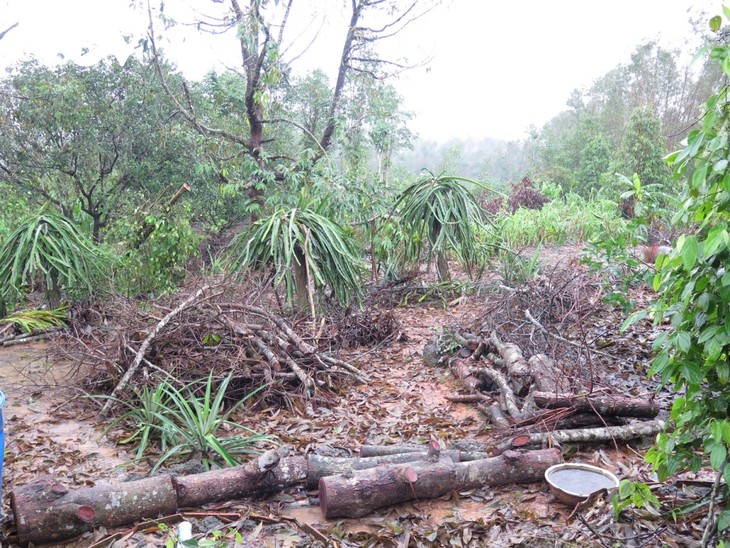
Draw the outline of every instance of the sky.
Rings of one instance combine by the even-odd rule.
[[[530,126],[540,127],[563,109],[572,90],[589,87],[595,80],[619,64],[626,64],[637,45],[651,38],[693,54],[696,46],[685,42],[694,36],[689,23],[690,13],[720,14],[720,0],[502,0],[444,0],[433,10],[416,22],[402,35],[382,44],[389,58],[405,56],[413,63],[426,61],[423,65],[405,72],[392,82],[404,99],[404,108],[414,114],[410,128],[422,138],[443,142],[453,138],[489,138],[513,140],[524,138]],[[147,23],[143,12],[130,8],[130,0],[0,0],[0,32],[19,22],[0,42],[0,70],[31,54],[49,65],[62,58],[90,65],[110,53],[123,59],[133,52],[136,39],[144,35]],[[287,55],[301,72],[319,67],[334,76],[342,46],[349,0],[296,0],[292,14],[292,36]],[[163,49],[179,68],[194,80],[212,68],[235,67],[238,53],[234,35],[202,39],[192,28],[164,32]],[[166,9],[184,20],[195,7],[215,6],[211,0],[166,0]],[[125,34],[133,37],[129,44],[124,41]]]

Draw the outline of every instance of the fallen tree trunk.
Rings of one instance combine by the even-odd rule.
[[[596,442],[614,440],[627,440],[647,436],[653,436],[663,430],[664,422],[660,420],[637,422],[626,425],[568,430],[557,430],[552,432],[531,434],[524,434],[516,436],[498,445],[494,450],[495,454],[499,454],[505,451],[513,449],[523,449],[543,446],[549,444],[588,442]]]
[[[11,494],[11,502],[18,533],[18,540],[21,545],[47,543],[74,537],[100,526],[108,528],[135,522],[141,519],[173,514],[181,507],[198,507],[203,504],[223,500],[231,500],[257,494],[268,493],[305,482],[307,475],[307,461],[305,457],[281,458],[282,452],[268,451],[244,465],[186,476],[173,477],[162,475],[131,482],[103,484],[71,491],[54,479],[43,478],[17,488]]]
[[[528,452],[508,451],[498,457],[455,464],[446,458],[436,462],[418,462],[409,464],[389,465],[343,475],[324,477],[319,482],[320,506],[326,518],[361,517],[379,508],[413,500],[437,498],[454,490],[464,490],[491,485],[514,483],[527,483],[541,480],[547,467],[563,462],[561,453],[557,448]]]
[[[538,406],[545,408],[573,407],[580,412],[595,412],[602,416],[620,416],[646,418],[655,418],[659,411],[659,406],[655,403],[644,399],[599,395],[577,395],[535,391],[532,395],[535,402]]]
[[[268,451],[259,457],[243,465],[186,476],[179,476],[174,479],[177,495],[177,507],[198,507],[206,503],[225,500],[233,500],[257,494],[269,493],[303,483],[307,478],[308,465],[306,457],[295,457],[279,458],[277,451]]]
[[[441,457],[454,462],[464,462],[484,459],[490,456],[485,452],[466,452],[452,449],[434,452],[433,451],[425,452],[422,449],[416,452],[406,452],[389,455],[385,455],[356,458],[349,458],[327,457],[316,455],[308,455],[307,460],[308,469],[307,478],[307,488],[316,489],[321,478],[334,475],[349,474],[356,471],[369,469],[385,465],[391,465],[423,461],[428,462],[434,462]]]
[[[143,517],[153,517],[175,513],[177,508],[177,498],[173,480],[170,476],[164,475],[131,482],[98,486],[71,491],[52,478],[41,478],[14,490],[11,495],[11,504],[15,517],[19,544],[24,545],[31,543],[37,544],[54,542],[74,537],[100,526],[113,527],[133,522]]]

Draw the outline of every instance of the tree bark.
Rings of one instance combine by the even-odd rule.
[[[462,463],[453,463],[447,458],[434,463],[426,462],[386,466],[335,476],[323,477],[319,483],[320,506],[326,519],[345,517],[354,518],[361,517],[379,508],[408,501],[436,498],[455,490],[464,490],[491,485],[514,483],[527,483],[541,480],[547,467],[563,462],[559,449],[546,450],[526,452],[508,451],[498,457]]]
[[[55,542],[76,536],[100,526],[113,527],[133,522],[144,517],[154,517],[176,513],[177,499],[172,477],[163,475],[132,482],[104,485],[71,491],[52,478],[41,478],[14,490],[11,495],[11,504],[15,517],[19,544],[23,545]]]
[[[308,455],[307,460],[308,467],[307,480],[307,488],[316,489],[321,478],[335,475],[350,474],[359,470],[365,470],[385,465],[391,465],[415,462],[433,462],[440,457],[448,459],[454,462],[464,462],[490,458],[486,452],[466,452],[452,449],[436,452],[436,453],[420,450],[416,452],[406,452],[388,455],[354,458],[325,457],[317,455]]]
[[[425,444],[397,444],[395,445],[361,445],[359,452],[359,457],[367,457],[414,452],[428,452],[429,446]],[[464,452],[488,452],[489,446],[485,443],[474,440],[454,440],[447,446],[447,450],[458,450]]]
[[[580,412],[593,412],[603,416],[620,416],[646,418],[653,418],[658,415],[659,407],[656,403],[643,399],[612,396],[560,394],[556,393],[535,391],[532,395],[536,404],[540,407],[547,408],[573,407]]]
[[[259,457],[243,465],[186,476],[175,477],[174,481],[177,492],[177,503],[179,507],[199,507],[203,504],[217,501],[238,499],[252,495],[272,492],[303,483],[307,478],[308,465],[306,457],[295,457],[279,458],[277,451],[268,451]]]
[[[546,433],[526,434],[516,436],[497,446],[493,451],[497,454],[514,449],[522,449],[543,446],[549,444],[574,443],[585,442],[599,442],[611,440],[627,440],[647,436],[653,436],[663,430],[664,422],[659,420],[632,423],[627,425],[567,430],[558,430]]]

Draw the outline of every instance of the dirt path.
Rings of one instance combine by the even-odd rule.
[[[43,475],[50,475],[72,485],[83,485],[102,477],[109,477],[115,473],[115,468],[128,460],[127,454],[101,437],[102,430],[94,425],[95,417],[93,407],[79,403],[72,370],[68,364],[52,363],[47,357],[47,344],[35,343],[0,348],[0,386],[7,398],[3,412],[6,447],[3,480],[3,494],[7,495],[15,484],[24,484],[31,479]],[[3,514],[9,515],[7,496],[3,496]]]

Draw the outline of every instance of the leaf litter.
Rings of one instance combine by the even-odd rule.
[[[499,314],[502,332],[530,353],[547,350],[576,369],[566,370],[570,383],[592,381],[638,395],[654,394],[656,383],[646,377],[656,330],[647,320],[635,325],[626,333],[620,333],[621,314],[600,304],[600,296],[574,262],[570,269],[581,284],[568,300],[540,283],[557,284],[555,275],[534,283],[521,294],[504,298],[480,288],[460,296],[442,294],[434,299],[416,298],[398,306],[381,294],[364,313],[333,319],[320,330],[319,345],[335,359],[350,364],[368,378],[368,383],[326,370],[308,413],[302,394],[282,384],[236,418],[241,424],[273,436],[299,453],[312,452],[351,457],[362,444],[419,443],[473,439],[490,443],[494,436],[477,406],[447,400],[462,389],[447,368],[424,365],[423,347],[447,329],[468,330]],[[710,489],[700,476],[661,485],[641,457],[648,445],[642,443],[563,446],[565,460],[602,466],[621,477],[647,482],[661,499],[697,504],[696,510],[673,522],[667,514],[630,509],[616,522],[610,500],[603,499],[572,517],[573,509],[559,504],[544,484],[490,487],[397,506],[357,520],[324,520],[316,504],[316,492],[296,490],[258,501],[233,501],[112,531],[100,530],[67,545],[165,546],[180,518],[191,519],[198,536],[218,536],[224,544],[235,544],[235,530],[242,534],[241,546],[614,546],[687,546],[701,538],[702,499]],[[73,488],[110,480],[132,479],[148,472],[150,461],[133,465],[126,449],[101,436],[105,425],[97,417],[98,405],[82,396],[92,391],[109,390],[115,378],[114,363],[127,360],[148,327],[150,317],[158,317],[173,305],[159,304],[161,313],[130,306],[125,317],[133,319],[124,331],[102,311],[104,331],[79,328],[76,347],[57,337],[53,343],[0,348],[0,378],[8,399],[4,412],[7,449],[3,482],[3,494],[39,475],[51,474]],[[266,377],[262,358],[232,348],[231,331],[220,328],[207,338],[189,327],[201,318],[199,314],[176,323],[157,343],[156,353],[170,352],[169,372],[191,375],[209,366],[231,371],[234,365],[249,373],[240,390]],[[590,340],[605,353],[589,363],[576,347],[565,345],[528,325],[520,308],[528,302],[542,322],[572,340]],[[575,249],[547,249],[555,262],[574,260]],[[669,392],[659,392],[657,397],[665,413],[672,400]],[[648,300],[648,289],[638,287],[636,298]],[[5,521],[4,533],[12,533],[12,525]]]

